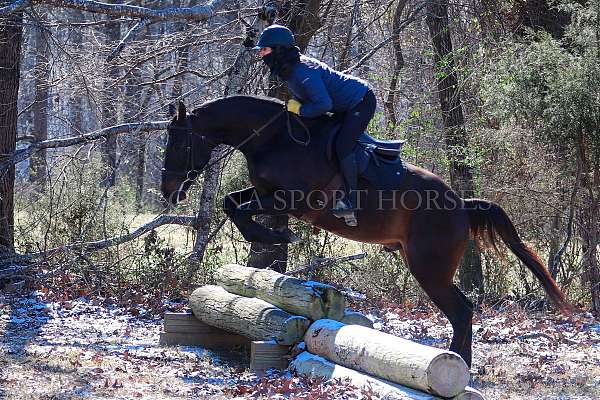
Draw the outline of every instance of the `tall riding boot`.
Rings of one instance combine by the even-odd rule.
[[[333,211],[334,215],[339,218],[344,218],[347,225],[352,226],[357,226],[357,222],[355,212],[357,205],[357,194],[358,196],[357,187],[358,175],[356,158],[353,151],[340,161],[340,169],[343,176],[346,188],[345,197],[337,202]]]

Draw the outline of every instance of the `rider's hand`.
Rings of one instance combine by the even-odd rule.
[[[288,111],[294,113],[298,115],[300,115],[300,108],[302,105],[301,103],[294,99],[290,99],[289,101],[288,99],[287,107]]]

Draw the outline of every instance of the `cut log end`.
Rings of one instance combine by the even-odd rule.
[[[470,378],[469,369],[465,362],[458,354],[451,352],[445,352],[438,355],[431,360],[427,369],[427,377],[430,387],[431,393],[437,394],[444,397],[451,397],[461,393],[467,385]]]

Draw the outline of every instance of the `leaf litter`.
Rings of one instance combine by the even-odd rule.
[[[158,343],[162,322],[161,316],[143,308],[122,307],[106,299],[91,299],[83,297],[69,301],[53,301],[40,291],[27,296],[13,297],[0,295],[0,398],[15,399],[135,399],[178,399],[185,398],[210,399],[378,399],[370,388],[358,388],[347,382],[296,377],[288,371],[270,371],[259,376],[249,370],[249,356],[243,352],[217,353],[197,347],[160,347]],[[486,308],[475,315],[472,383],[489,399],[600,399],[600,323],[590,313],[579,313],[568,319],[550,314],[531,314],[514,305],[501,311]],[[387,304],[363,310],[374,322],[376,329],[432,346],[446,348],[452,333],[451,326],[441,314],[432,308]],[[186,306],[178,303],[167,303],[166,308],[181,310]]]

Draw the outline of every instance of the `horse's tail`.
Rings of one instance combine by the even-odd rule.
[[[522,242],[512,222],[504,210],[497,204],[486,200],[478,199],[465,199],[464,203],[468,214],[471,232],[473,236],[479,241],[491,244],[497,251],[497,245],[496,234],[498,234],[511,251],[519,258],[538,279],[541,283],[546,293],[564,314],[571,312],[573,308],[567,301],[543,262],[535,252]]]

